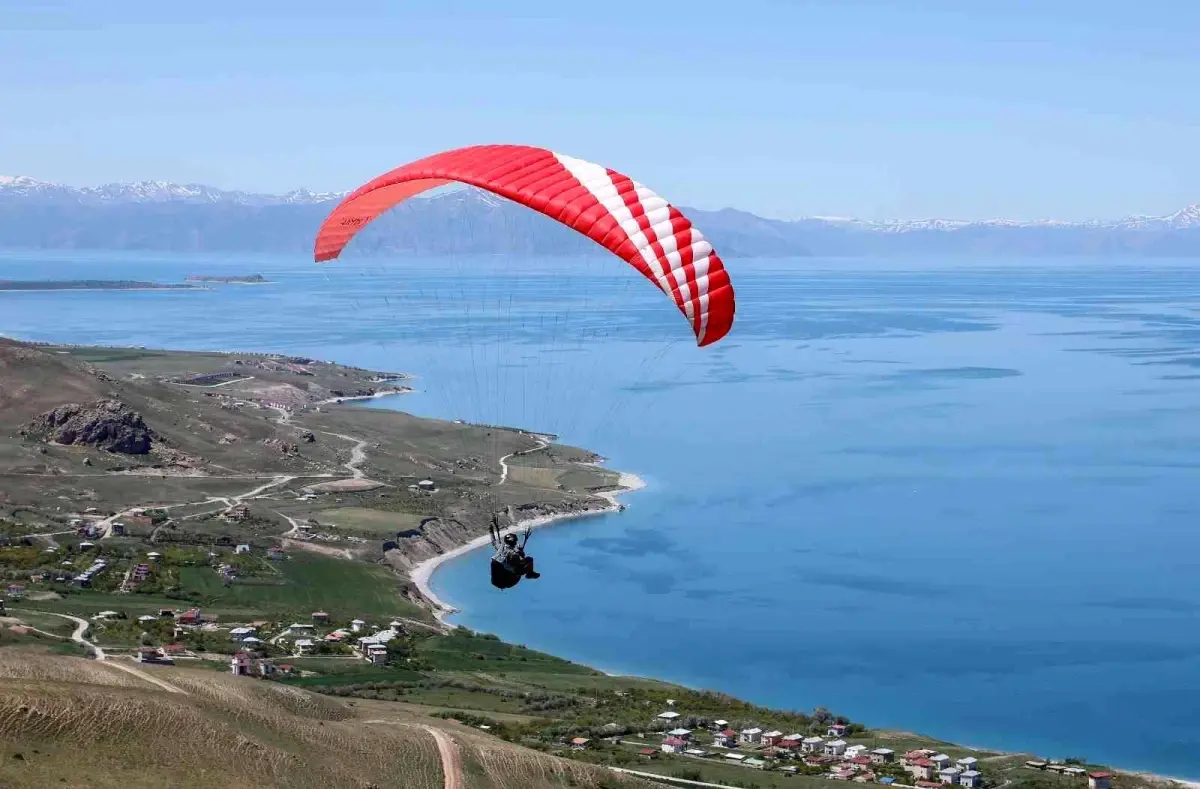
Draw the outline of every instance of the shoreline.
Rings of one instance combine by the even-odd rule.
[[[434,573],[442,564],[476,550],[490,545],[490,537],[485,534],[453,549],[415,564],[409,569],[409,575],[421,594],[433,607],[434,616],[439,623],[446,624],[445,619],[462,611],[440,599],[431,588],[431,580]],[[618,500],[620,496],[645,488],[647,483],[635,474],[627,472],[618,472],[618,490],[593,494],[609,502],[609,506],[599,509],[540,516],[519,521],[503,530],[502,534],[514,533],[528,529],[537,529],[565,521],[614,513],[622,510],[623,506]]]
[[[330,398],[316,402],[314,405],[318,406],[336,404],[344,404],[349,402],[362,401],[368,401],[392,396],[410,394],[414,391],[412,388],[401,388],[403,389],[388,390],[369,395],[360,395]]]

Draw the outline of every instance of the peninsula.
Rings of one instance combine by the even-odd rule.
[[[1151,789],[1171,782],[1056,754],[1006,754],[863,725],[819,707],[805,712],[770,709],[721,694],[648,679],[610,675],[443,622],[425,580],[438,561],[479,542],[493,513],[504,512],[510,527],[610,511],[637,479],[598,466],[596,455],[519,429],[450,422],[339,404],[337,395],[378,396],[380,385],[406,376],[278,354],[181,352],[36,344],[0,339],[0,593],[0,784],[19,788],[52,786],[377,787],[650,789],[661,785],[834,789],[847,781],[891,786],[1029,789]]]
[[[197,290],[203,288],[195,285],[122,280],[0,280],[0,291],[52,291],[75,290]]]
[[[186,277],[184,281],[191,282],[217,283],[224,284],[263,284],[269,281],[260,274],[253,274],[244,276],[226,276],[194,275]]]

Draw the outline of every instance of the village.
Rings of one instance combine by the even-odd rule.
[[[987,780],[979,757],[966,755],[955,758],[931,748],[914,748],[899,755],[895,749],[855,741],[852,732],[862,728],[840,723],[830,723],[822,735],[785,732],[752,727],[735,731],[725,719],[704,721],[702,728],[690,729],[676,725],[683,715],[674,709],[659,713],[647,728],[660,730],[661,742],[649,743],[650,731],[631,737],[608,737],[609,744],[634,748],[639,757],[649,763],[667,756],[689,758],[713,764],[719,763],[752,769],[864,784],[870,783],[905,789],[939,789],[944,786],[971,789],[1008,785],[1012,780]],[[1079,780],[1080,789],[1111,789],[1112,774],[1063,761],[1027,760],[1016,766],[1009,757],[1000,756],[1006,776],[1013,766]],[[562,744],[577,752],[594,747],[592,738],[574,737]]]

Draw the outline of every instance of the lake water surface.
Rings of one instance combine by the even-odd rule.
[[[736,262],[739,319],[728,340],[705,350],[690,346],[686,326],[652,287],[605,273],[566,289],[555,281],[567,261],[374,260],[320,268],[299,258],[7,253],[0,256],[0,278],[119,278],[179,281],[184,275],[264,273],[273,284],[189,292],[0,294],[0,334],[62,342],[280,351],[421,374],[421,394],[374,403],[438,416],[496,421],[561,432],[564,440],[597,450],[649,482],[623,512],[545,530],[530,543],[544,578],[502,594],[490,588],[482,551],[449,563],[433,577],[438,595],[464,610],[459,623],[614,672],[648,675],[731,692],[766,704],[806,709],[821,705],[872,725],[902,727],[970,744],[1098,760],[1190,778],[1200,774],[1200,261],[804,260]],[[539,315],[569,315],[553,326]]]

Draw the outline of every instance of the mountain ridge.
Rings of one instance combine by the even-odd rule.
[[[282,194],[268,194],[162,181],[142,181],[86,187],[67,186],[24,176],[0,176],[0,247],[46,249],[80,248],[184,251],[306,252],[323,218],[347,192],[315,192],[303,188]],[[727,257],[854,256],[933,254],[1084,255],[1200,255],[1200,203],[1167,215],[1088,221],[935,218],[883,221],[821,216],[776,220],[733,208],[714,210],[682,208]],[[407,201],[373,223],[353,242],[356,250],[379,253],[470,254],[577,254],[595,250],[593,244],[549,219],[489,193],[468,187]]]

